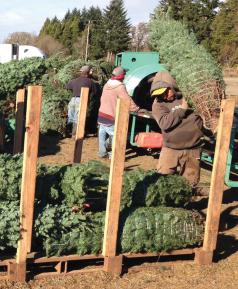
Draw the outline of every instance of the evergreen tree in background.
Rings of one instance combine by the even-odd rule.
[[[223,3],[219,12],[213,23],[212,28],[213,29],[212,36],[212,43],[211,41],[212,50],[214,54],[222,64],[225,64],[231,66],[238,64],[238,0],[229,0]]]
[[[72,51],[72,38],[71,27],[71,23],[72,22],[68,21],[64,24],[64,27],[62,35],[61,40],[65,47],[67,47],[70,51],[71,53]]]
[[[40,31],[39,36],[50,35],[51,24],[51,20],[48,18],[47,17]]]
[[[87,52],[89,58],[94,59],[104,58],[107,54],[112,55],[122,51],[128,50],[130,43],[130,26],[123,0],[112,0],[103,12],[97,7],[92,6],[88,9],[84,8],[81,11],[75,8],[72,11],[68,10],[65,15],[62,21],[59,21],[56,16],[51,20],[47,18],[40,32],[40,37],[47,36],[47,35],[57,40],[61,43],[68,49],[70,53],[83,58]],[[88,44],[86,48],[87,39],[88,38]]]
[[[210,49],[210,37],[212,32],[211,27],[213,21],[217,13],[217,9],[220,3],[220,0],[195,0],[197,1],[191,0],[162,0],[158,6],[161,10],[165,12],[169,11],[170,16],[175,20],[183,22],[189,30],[189,31],[195,33],[198,43],[203,44],[206,48]]]
[[[107,52],[115,54],[121,51],[124,51],[128,49],[130,42],[130,27],[129,20],[127,17],[127,13],[125,9],[123,0],[112,0],[109,5],[104,11],[104,16],[103,31],[105,42],[105,48]]]

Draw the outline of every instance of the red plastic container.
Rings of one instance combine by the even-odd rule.
[[[137,143],[138,147],[147,148],[161,148],[163,143],[163,141],[162,134],[153,132],[140,132],[142,133],[138,133],[135,137],[135,142]]]

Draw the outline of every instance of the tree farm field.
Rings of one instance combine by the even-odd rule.
[[[214,289],[234,289],[238,288],[238,188],[232,189],[225,187],[221,216],[217,248],[214,257],[214,264],[206,266],[199,266],[194,264],[193,260],[184,260],[180,259],[171,261],[168,260],[161,262],[159,258],[152,262],[144,261],[147,263],[136,263],[131,267],[121,277],[111,275],[102,271],[98,271],[86,273],[44,278],[37,280],[32,280],[24,284],[5,281],[0,281],[0,289],[8,289],[12,288],[27,289],[64,289],[68,288],[73,289],[92,289],[96,288],[109,289],[114,289],[118,288],[127,289],[188,289],[192,288],[201,289],[209,288]],[[40,136],[39,162],[47,164],[72,164],[74,145],[74,140],[71,138],[60,139],[55,136]],[[158,154],[128,147],[126,151],[125,170],[131,170],[137,168],[142,168],[147,170],[156,168]],[[100,160],[97,155],[98,151],[97,136],[87,136],[83,142],[82,163],[91,160]],[[203,163],[201,171],[201,180],[199,185],[209,190],[211,171],[211,167]],[[206,213],[208,197],[196,197],[191,202],[190,206]],[[234,77],[230,80],[230,76],[226,88],[236,92],[230,96],[238,96],[238,77],[235,88],[229,83],[233,83]],[[110,165],[110,160],[102,159],[105,164]]]

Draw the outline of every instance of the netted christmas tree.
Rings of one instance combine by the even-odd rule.
[[[58,255],[75,253],[82,254],[96,254],[101,252],[102,248],[105,214],[109,175],[109,168],[100,162],[94,161],[84,163],[61,166],[48,166],[40,163],[37,168],[36,188],[34,208],[34,221],[33,244],[35,250],[43,249],[47,255]],[[145,171],[140,169],[124,173],[120,217],[119,240],[118,247],[119,252],[156,252],[196,245],[201,242],[203,231],[203,221],[201,216],[197,213],[174,207],[182,206],[191,198],[192,190],[188,183],[180,176],[162,176],[155,171]],[[19,215],[20,203],[20,196],[23,160],[22,155],[13,156],[5,154],[0,156],[0,215],[0,226],[2,233],[0,240],[0,250],[15,248],[20,237]],[[92,203],[91,207],[86,210],[84,204]],[[165,208],[161,206],[171,206]]]
[[[182,208],[156,207],[152,208],[140,208],[121,211],[119,227],[118,252],[122,253],[135,252],[155,252],[168,251],[174,249],[179,249],[199,244],[202,242],[204,226],[202,216],[198,213],[193,211],[189,211]],[[76,213],[71,211],[68,207],[63,204],[58,206],[47,206],[43,212],[39,214],[35,222],[34,228],[36,244],[37,243],[42,245],[47,256],[66,254],[98,254],[102,252],[102,248],[104,228],[105,212],[95,213],[84,213],[80,212]]]
[[[221,70],[216,62],[203,46],[197,44],[195,36],[188,31],[183,24],[177,21],[170,19],[169,15],[165,15],[162,11],[156,10],[153,18],[151,19],[150,24],[149,42],[152,48],[160,52],[161,61],[176,80],[179,88],[186,99],[190,101],[197,111],[203,118],[207,127],[213,130],[216,126],[220,109],[220,103],[222,98],[224,98],[224,83]]]

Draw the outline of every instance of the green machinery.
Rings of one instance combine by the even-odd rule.
[[[150,95],[151,78],[159,71],[166,70],[164,65],[160,63],[160,57],[158,52],[124,52],[117,54],[115,62],[116,66],[122,66],[127,72],[124,82],[129,94],[139,106],[150,111],[152,106],[152,99]],[[238,145],[236,142],[236,137],[238,134],[238,110],[236,110],[233,128],[231,134],[230,146],[227,163],[225,182],[228,187],[238,187],[238,176],[235,180],[231,179],[231,175],[238,174],[238,163],[236,163],[235,155],[234,151],[238,151]],[[136,130],[139,122],[143,119],[144,126],[139,125],[139,126],[142,131],[149,132],[155,123],[153,119],[147,116],[139,116],[135,113],[131,113],[131,122],[129,139],[132,146],[137,146],[135,139]],[[202,160],[211,164],[213,161],[213,154],[208,154],[204,152],[202,155]]]

